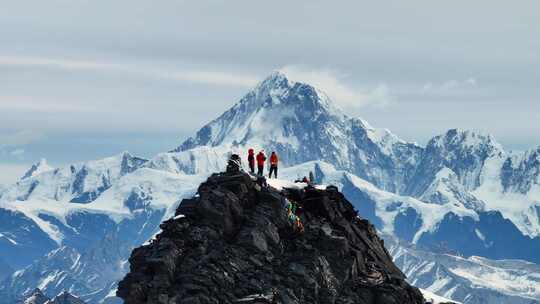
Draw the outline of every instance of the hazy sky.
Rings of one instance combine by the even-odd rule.
[[[144,157],[175,147],[188,135],[232,105],[259,81],[276,69],[284,69],[296,78],[310,82],[327,92],[347,112],[365,119],[375,126],[388,128],[402,138],[423,143],[433,136],[455,127],[476,129],[493,134],[507,149],[522,150],[540,145],[540,4],[537,0],[507,1],[263,1],[117,1],[78,0],[0,1],[0,184],[14,181],[29,164],[44,156],[54,165],[99,158],[127,150]]]

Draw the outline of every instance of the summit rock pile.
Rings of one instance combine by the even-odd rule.
[[[175,217],[161,224],[162,232],[149,244],[134,250],[130,259],[131,271],[120,283],[117,293],[127,304],[150,303],[364,303],[425,303],[419,290],[405,282],[405,276],[394,264],[382,241],[377,235],[374,227],[366,220],[360,218],[349,201],[334,187],[323,190],[312,188],[279,190],[261,187],[248,174],[229,172],[211,175],[205,183],[201,184],[195,197],[182,201]],[[300,207],[298,213],[306,230],[300,234],[288,219],[285,206],[288,199],[297,202]]]

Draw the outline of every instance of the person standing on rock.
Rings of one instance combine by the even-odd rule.
[[[266,159],[266,157],[263,150],[262,150],[257,154],[256,161],[257,159],[258,173],[256,174],[263,176],[264,174],[264,166]]]
[[[253,175],[255,172],[255,159],[254,150],[250,148],[248,151],[248,162],[250,170],[250,171]]]
[[[237,154],[232,154],[230,158],[229,159],[227,166],[226,171],[230,173],[239,173],[242,167],[241,163],[241,159],[239,155]]]
[[[274,174],[274,176],[277,180],[278,164],[278,158],[277,154],[273,151],[271,154],[270,159],[270,165],[269,178],[271,178],[272,174],[273,172]]]

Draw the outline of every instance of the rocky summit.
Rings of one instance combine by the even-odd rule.
[[[127,304],[150,303],[292,303],[356,303],[401,304],[425,302],[420,291],[406,282],[404,274],[396,267],[372,225],[358,215],[350,202],[333,186],[323,190],[303,184],[281,189],[269,187],[247,174],[239,172],[226,172],[212,175],[199,188],[194,198],[182,200],[175,217],[161,224],[162,231],[149,243],[134,250],[130,258],[131,270],[120,283],[117,293]],[[292,221],[287,207],[292,201],[297,208],[296,213],[304,228],[299,228],[298,221]]]

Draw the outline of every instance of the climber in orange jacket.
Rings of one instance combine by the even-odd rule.
[[[278,166],[278,157],[276,153],[274,152],[273,151],[270,157],[270,165],[269,178],[271,178],[272,174],[273,172],[274,174],[274,176],[277,180]]]
[[[257,155],[256,160],[257,160],[258,172],[257,174],[261,176],[263,175],[264,166],[266,159],[266,155],[265,157],[264,151],[261,150]]]

